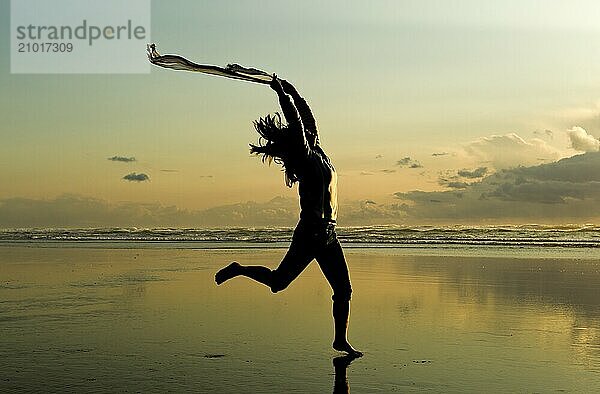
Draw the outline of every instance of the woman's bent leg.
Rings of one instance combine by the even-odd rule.
[[[291,242],[290,248],[277,268],[273,270],[263,266],[244,266],[234,262],[220,270],[215,276],[216,283],[220,284],[236,276],[245,276],[269,287],[273,293],[283,290],[305,269],[314,257],[310,249],[303,239],[295,239]]]
[[[272,285],[272,281],[273,271],[267,267],[261,266],[240,266],[240,275],[245,276],[269,287]]]
[[[362,356],[362,353],[354,349],[349,343],[347,339],[347,335],[350,307],[350,301],[352,290],[346,261],[340,244],[336,239],[333,243],[325,247],[323,251],[318,254],[316,258],[320,267],[333,290],[333,306],[332,310],[333,314],[335,332],[334,337],[333,348],[337,350],[346,352],[357,357]]]
[[[243,266],[236,262],[233,262],[216,273],[215,280],[218,285],[237,276],[245,276],[265,285],[271,288],[272,280],[272,272],[269,268],[261,266]]]

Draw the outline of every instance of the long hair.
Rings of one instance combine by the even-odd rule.
[[[287,125],[283,125],[280,114],[276,112],[275,115],[268,115],[253,122],[254,127],[259,135],[258,145],[250,144],[250,152],[257,155],[262,155],[262,162],[274,162],[282,166],[285,173],[285,182],[288,187],[292,187],[298,179],[289,157],[289,133]]]

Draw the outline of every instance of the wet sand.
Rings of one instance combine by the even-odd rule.
[[[372,248],[345,249],[354,288],[349,339],[366,354],[346,368],[343,362],[332,363],[339,354],[332,350],[331,290],[314,262],[288,289],[274,296],[264,287],[245,279],[236,279],[218,287],[213,282],[214,271],[231,260],[276,266],[285,249],[198,250],[156,246],[123,248],[117,244],[64,248],[58,243],[49,248],[32,245],[0,245],[0,391],[70,391],[103,392],[127,391],[264,392],[333,392],[337,374],[337,392],[345,391],[344,371],[352,393],[407,391],[461,392],[503,392],[600,391],[600,260],[582,257],[580,250],[573,259],[564,251],[556,257],[535,258],[535,253],[480,249],[464,250]]]

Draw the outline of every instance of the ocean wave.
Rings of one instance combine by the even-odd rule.
[[[600,247],[600,226],[589,224],[582,225],[568,224],[557,226],[535,225],[494,226],[401,226],[395,225],[381,226],[341,227],[337,229],[338,237],[344,243],[410,245],[475,245],[524,246],[549,246],[593,248]],[[133,228],[50,228],[0,229],[0,241],[79,241],[84,242],[88,241],[167,242],[258,243],[268,243],[289,242],[294,228],[282,227],[249,227],[227,228]]]

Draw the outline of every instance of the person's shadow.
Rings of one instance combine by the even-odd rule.
[[[349,384],[347,378],[347,369],[353,360],[360,356],[353,355],[347,354],[349,355],[340,356],[333,358],[332,362],[334,367],[335,375],[333,394],[348,394],[350,390]]]

